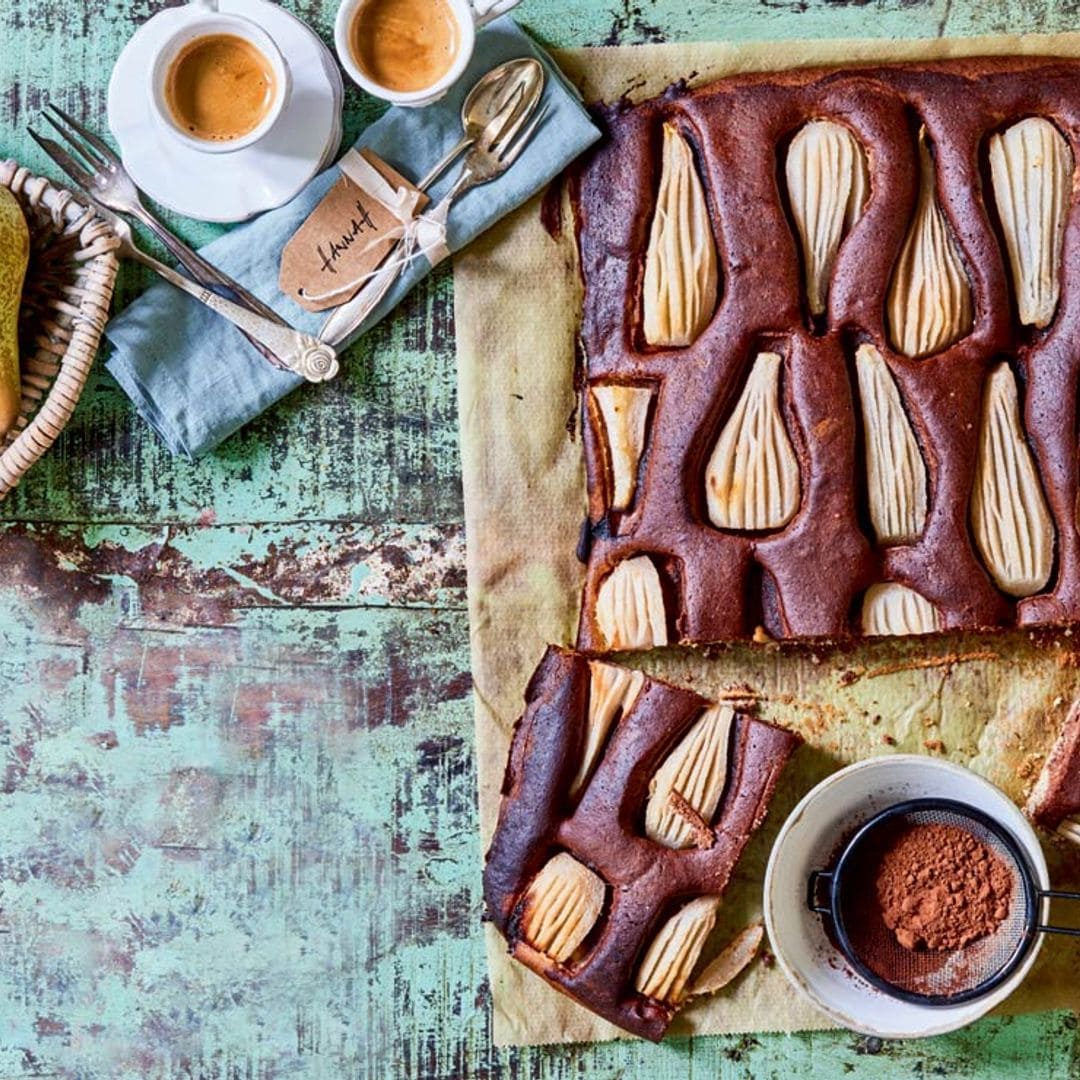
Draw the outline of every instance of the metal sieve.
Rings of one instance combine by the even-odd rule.
[[[1038,889],[1031,863],[1015,836],[987,814],[964,803],[938,798],[920,798],[896,804],[872,817],[847,841],[831,870],[810,873],[806,900],[811,910],[827,917],[826,930],[847,961],[866,981],[886,994],[914,1004],[952,1006],[984,996],[1000,986],[1022,963],[1042,932],[1080,936],[1080,929],[1040,923],[1040,912],[1048,898],[1080,900],[1080,893]],[[865,889],[890,838],[915,826],[936,825],[954,826],[969,832],[1012,871],[1012,888],[1008,915],[995,931],[954,951],[911,950],[901,945],[882,918],[875,899]],[[824,888],[828,903],[818,902]]]

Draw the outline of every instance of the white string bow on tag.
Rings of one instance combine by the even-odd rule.
[[[449,206],[443,201],[427,212],[417,214],[415,209],[423,196],[417,189],[404,185],[395,187],[358,151],[350,148],[338,163],[342,173],[396,217],[399,224],[383,231],[360,250],[362,254],[390,240],[401,240],[379,266],[356,277],[344,285],[338,283],[332,291],[317,295],[304,292],[306,298],[317,303],[353,290],[352,294],[377,275],[398,271],[418,257],[425,256],[433,266],[450,255],[446,240],[446,223]]]

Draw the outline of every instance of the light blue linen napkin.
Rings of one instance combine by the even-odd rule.
[[[106,365],[142,414],[173,452],[193,458],[207,452],[304,381],[299,376],[274,368],[251,348],[234,327],[169,285],[159,284],[149,289],[108,324],[106,334],[115,349]],[[405,176],[415,179],[425,174],[460,137],[460,110],[465,95],[482,73],[509,59],[532,55],[543,63],[548,74],[544,99],[548,111],[544,123],[520,157],[505,174],[454,203],[447,227],[449,249],[457,252],[488,227],[533,196],[599,136],[573,87],[567,83],[552,60],[506,16],[479,32],[473,58],[462,78],[441,102],[421,109],[392,108],[362,134],[356,146],[369,147]],[[226,234],[202,249],[205,256],[297,327],[316,333],[327,315],[306,312],[277,289],[281,249],[339,177],[336,166],[314,179],[292,202]],[[412,262],[350,342],[388,313],[432,267],[422,256]],[[454,169],[428,192],[435,203],[449,187],[458,171]]]

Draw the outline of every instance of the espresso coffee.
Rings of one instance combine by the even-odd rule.
[[[254,130],[266,117],[273,103],[276,92],[276,81],[272,64],[258,48],[246,39],[232,34],[211,34],[196,39],[187,44],[172,63],[166,78],[165,95],[169,110],[178,127],[196,138],[209,141],[227,141],[239,138]]]
[[[460,30],[456,15],[447,0],[367,0],[357,10],[351,27],[350,40],[354,61],[369,79],[390,91],[404,93],[424,90],[439,81],[452,66],[460,45]]]

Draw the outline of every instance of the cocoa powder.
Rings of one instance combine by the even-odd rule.
[[[970,832],[955,825],[929,824],[913,826],[892,837],[878,860],[874,888],[883,921],[901,945],[910,950],[955,951],[994,932],[1008,916],[1014,878],[1009,867]]]

